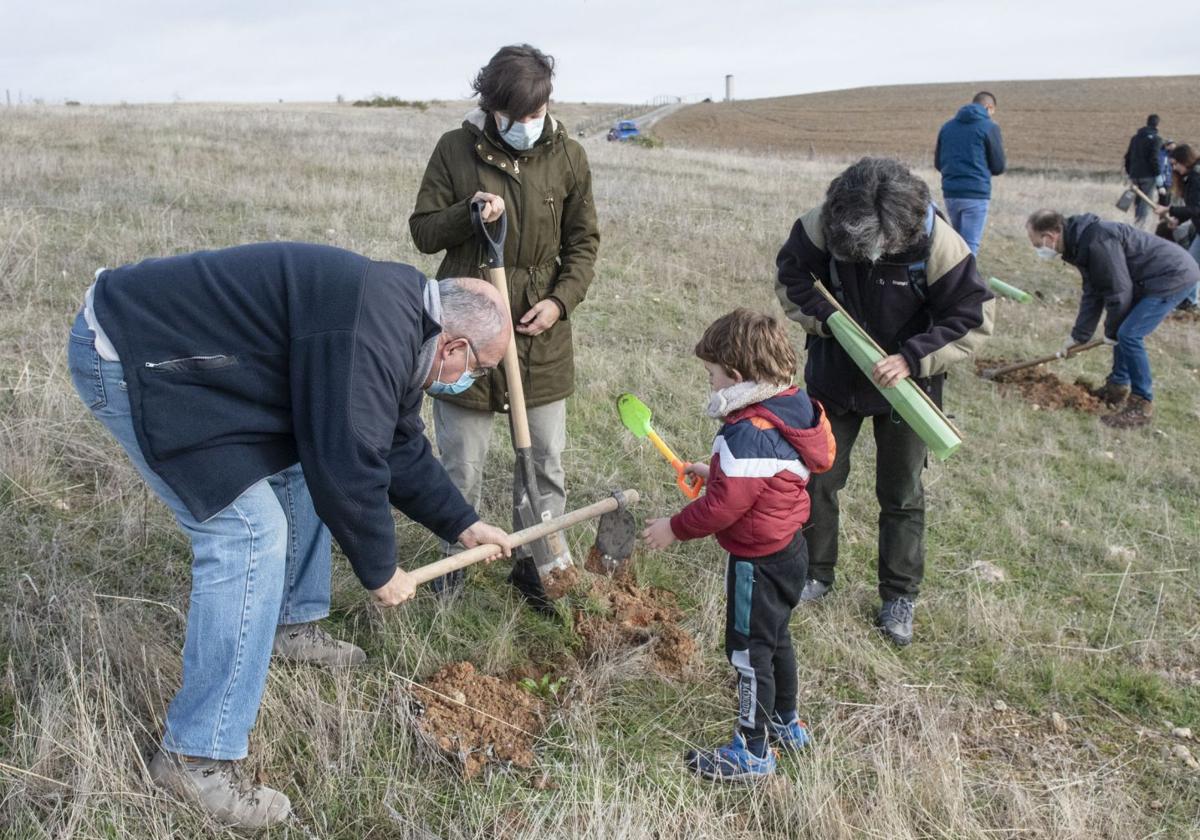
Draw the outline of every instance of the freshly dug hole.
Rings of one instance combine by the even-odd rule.
[[[1006,393],[1017,392],[1027,402],[1039,408],[1051,410],[1072,409],[1090,414],[1099,414],[1106,411],[1105,404],[1090,393],[1090,383],[1081,379],[1069,384],[1048,372],[1041,365],[1000,375],[991,380],[1001,386]],[[1012,363],[1004,359],[979,359],[975,361],[976,373],[982,377],[983,371]]]
[[[489,762],[527,768],[534,764],[533,748],[545,725],[545,707],[542,701],[513,683],[479,673],[470,661],[447,664],[424,683],[413,687],[414,695],[421,705],[416,724],[418,732],[444,752],[456,757],[461,762],[465,778],[475,777]]]

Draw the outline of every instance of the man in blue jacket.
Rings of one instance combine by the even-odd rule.
[[[358,647],[334,639],[316,623],[330,611],[331,531],[363,585],[385,607],[412,597],[414,584],[397,566],[392,506],[444,539],[470,546],[489,543],[510,551],[508,535],[482,522],[433,456],[419,416],[423,393],[459,392],[501,360],[511,331],[503,302],[491,285],[475,279],[430,281],[409,265],[373,261],[342,249],[299,243],[267,243],[154,259],[98,273],[71,331],[67,354],[74,385],[84,403],[117,440],[150,488],[170,508],[193,547],[192,585],[184,647],[182,685],[167,710],[162,747],[149,766],[154,781],[223,822],[253,829],[280,822],[291,812],[286,795],[239,779],[234,762],[246,756],[271,657],[335,666],[357,665],[366,657]]]
[[[1059,354],[1064,356],[1071,347],[1090,341],[1103,314],[1103,341],[1113,347],[1113,366],[1104,386],[1092,392],[1118,411],[1100,418],[1104,424],[1121,430],[1149,425],[1153,415],[1152,375],[1144,340],[1200,281],[1200,267],[1181,246],[1128,224],[1102,221],[1097,215],[1086,213],[1066,218],[1055,210],[1038,210],[1027,220],[1027,234],[1038,255],[1047,260],[1058,256],[1081,271],[1082,293],[1076,321]]]
[[[977,255],[986,223],[991,193],[991,176],[1004,174],[1006,162],[999,125],[991,120],[996,110],[996,96],[986,91],[975,94],[971,103],[961,108],[953,119],[944,124],[939,132],[935,152],[935,166],[942,176],[942,189],[948,217],[953,227],[964,239],[973,255]]]

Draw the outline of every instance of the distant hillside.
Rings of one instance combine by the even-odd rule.
[[[654,131],[669,144],[848,157],[872,153],[894,154],[918,163],[930,163],[938,128],[980,89],[991,90],[998,98],[997,120],[1002,128],[1011,166],[1017,169],[1056,169],[1119,173],[1128,139],[1151,112],[1159,113],[1164,137],[1200,145],[1200,76],[1107,79],[1000,81],[874,87],[726,103],[705,103],[685,107],[660,122]]]

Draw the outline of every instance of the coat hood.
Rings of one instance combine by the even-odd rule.
[[[960,108],[955,117],[955,121],[966,123],[972,123],[990,119],[986,108],[982,105],[975,103],[971,103]]]
[[[1064,235],[1064,245],[1063,260],[1069,262],[1073,262],[1078,253],[1081,240],[1091,226],[1101,221],[1098,215],[1091,213],[1078,214],[1067,219]]]
[[[778,431],[786,443],[797,453],[812,472],[822,472],[832,466],[834,452],[829,443],[831,437],[826,435],[828,423],[821,405],[799,388],[792,387],[776,396],[752,405],[727,417],[726,424],[732,424],[749,418],[758,426],[766,424]]]

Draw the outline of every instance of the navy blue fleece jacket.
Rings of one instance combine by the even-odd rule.
[[[394,525],[389,504],[449,542],[479,519],[432,454],[419,414],[423,393],[417,364],[422,344],[442,331],[424,310],[425,276],[408,265],[380,262],[334,247],[299,243],[265,243],[150,260],[104,272],[97,281],[94,299],[96,317],[118,351],[128,387],[135,431],[149,466],[166,481],[198,520],[210,518],[256,482],[300,461],[317,512],[339,543],[365,588],[376,589],[388,581],[396,569]]]

